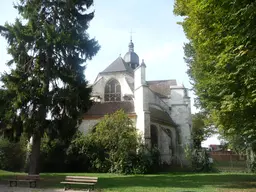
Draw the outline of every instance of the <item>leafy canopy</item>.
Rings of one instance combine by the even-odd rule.
[[[194,147],[194,148],[199,149],[201,149],[201,145],[202,141],[203,141],[208,138],[213,134],[217,131],[216,130],[213,125],[209,122],[207,114],[203,112],[199,112],[197,113],[192,115],[192,136]]]
[[[197,0],[176,0],[175,4],[174,13],[184,17],[182,25],[189,42],[184,48],[185,52],[185,59],[189,68],[188,73],[194,86],[194,89],[197,96],[197,105],[210,114],[215,124],[227,138],[231,138],[236,135],[242,136],[243,145],[250,146],[255,145],[256,135],[256,110],[256,47],[256,31],[255,26],[256,10],[256,2],[249,0],[209,0],[205,1]]]

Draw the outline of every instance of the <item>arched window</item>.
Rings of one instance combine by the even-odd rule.
[[[157,127],[155,125],[151,125],[150,129],[151,135],[151,146],[154,147],[158,147],[158,134]]]
[[[105,101],[121,101],[121,87],[118,81],[114,79],[109,80],[105,87]]]

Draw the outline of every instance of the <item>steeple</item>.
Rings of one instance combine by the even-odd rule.
[[[139,59],[138,55],[134,52],[134,44],[132,40],[132,35],[131,38],[130,42],[128,46],[129,50],[128,51],[125,55],[124,57],[124,61],[129,64],[129,66],[133,69],[137,68],[139,65]]]

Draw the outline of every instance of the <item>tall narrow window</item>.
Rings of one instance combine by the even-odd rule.
[[[154,147],[158,147],[158,134],[157,127],[155,125],[151,125],[150,129],[151,135],[151,146]]]
[[[109,80],[105,87],[105,101],[121,101],[121,87],[118,81],[114,79]]]

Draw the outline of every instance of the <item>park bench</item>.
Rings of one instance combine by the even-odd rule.
[[[70,189],[70,186],[73,185],[86,185],[90,187],[87,189],[91,190],[90,189],[94,190],[94,187],[98,180],[98,177],[94,177],[78,176],[66,176],[65,179],[66,180],[61,182],[63,185],[64,183],[64,190]]]
[[[40,176],[38,175],[17,175],[12,179],[8,180],[11,188],[13,186],[17,187],[17,183],[20,182],[25,182],[29,183],[29,186],[30,188],[33,187],[35,188],[37,183],[36,183],[39,179],[40,181]]]

